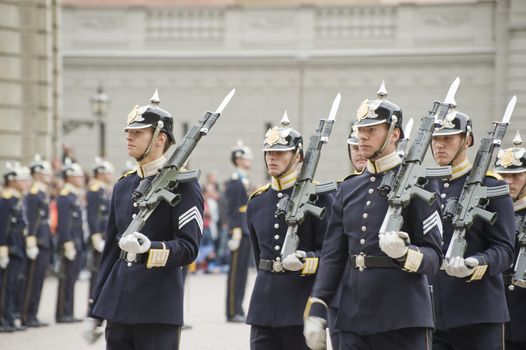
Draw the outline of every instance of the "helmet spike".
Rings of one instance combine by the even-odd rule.
[[[156,88],[154,93],[150,100],[152,106],[158,106],[160,102],[158,91],[158,89]]]
[[[281,120],[281,125],[282,127],[286,127],[286,126],[290,125],[290,121],[288,117],[287,110],[285,110],[283,116]]]
[[[513,144],[518,147],[520,147],[522,145],[522,141],[519,130],[518,131],[517,129],[516,134],[513,140]]]
[[[377,93],[377,94],[380,99],[384,99],[386,98],[388,94],[385,85],[385,81],[383,80],[379,89]]]

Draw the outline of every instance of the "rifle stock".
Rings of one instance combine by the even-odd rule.
[[[514,268],[514,273],[512,277],[512,282],[513,284],[526,289],[526,215],[523,217],[516,215],[516,228],[517,234],[518,244],[520,248]]]
[[[315,132],[310,138],[308,148],[307,148],[301,170],[290,197],[285,196],[280,200],[276,214],[279,217],[284,217],[286,223],[288,227],[281,252],[282,259],[296,252],[300,241],[297,233],[299,226],[305,219],[305,215],[311,215],[319,219],[323,218],[326,212],[325,208],[316,206],[315,203],[318,198],[318,194],[331,192],[337,188],[334,182],[317,185],[312,182],[320,159],[322,146],[327,143],[334,123],[334,119],[340,102],[340,94],[338,94],[333,102],[328,119],[321,119],[318,127]]]
[[[493,225],[497,219],[497,214],[485,210],[490,198],[509,194],[509,190],[507,185],[503,185],[490,188],[482,185],[492,160],[494,150],[501,145],[502,139],[504,136],[516,102],[515,95],[509,102],[501,122],[494,122],[494,128],[481,141],[481,145],[477,152],[473,167],[463,186],[459,199],[452,198],[446,203],[445,212],[445,218],[450,219],[454,228],[454,232],[445,256],[446,260],[450,259],[457,256],[463,257],[467,247],[465,236],[467,231],[472,225],[475,219],[479,218]]]

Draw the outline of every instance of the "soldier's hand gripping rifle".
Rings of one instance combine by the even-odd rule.
[[[167,161],[164,166],[160,169],[156,176],[152,178],[144,178],[132,195],[134,202],[134,206],[140,209],[138,213],[133,219],[122,236],[126,236],[140,231],[150,216],[161,201],[164,201],[173,206],[177,205],[181,199],[180,195],[173,192],[177,187],[179,183],[193,181],[199,177],[199,170],[188,172],[180,172],[187,161],[192,152],[202,137],[207,135],[234,94],[236,89],[233,89],[223,100],[215,112],[207,112],[203,119],[198,124],[193,126],[186,134],[178,146],[172,146],[166,154]],[[134,261],[135,258],[134,254],[127,253],[127,261]]]
[[[325,208],[319,207],[314,204],[317,199],[319,194],[336,191],[337,185],[335,181],[317,185],[313,183],[313,180],[320,157],[322,146],[327,143],[332,129],[341,98],[341,94],[337,94],[333,102],[329,115],[327,119],[321,119],[319,125],[314,134],[310,137],[309,144],[304,156],[304,160],[301,169],[300,174],[295,184],[290,198],[286,195],[279,201],[276,213],[277,217],[284,217],[288,227],[281,252],[282,259],[296,252],[299,244],[299,237],[297,233],[299,226],[304,220],[306,215],[309,214],[319,219],[323,218],[325,214]]]
[[[402,212],[403,208],[407,206],[413,198],[417,197],[430,204],[435,200],[435,194],[422,188],[427,183],[428,179],[439,179],[446,178],[451,176],[451,166],[441,167],[425,168],[422,164],[426,153],[432,140],[432,135],[437,121],[442,121],[450,111],[456,107],[456,103],[454,98],[460,82],[458,76],[451,85],[445,98],[444,102],[435,101],[431,110],[427,115],[422,118],[416,137],[403,157],[401,166],[395,171],[386,172],[378,189],[380,193],[386,196],[388,200],[389,207],[379,232],[380,234],[395,231],[400,231],[403,225],[403,219]]]
[[[526,289],[526,214],[523,218],[519,215],[516,215],[516,229],[518,241],[518,245],[520,248],[514,269],[514,273],[512,279],[512,284]]]
[[[467,231],[472,225],[477,217],[493,225],[497,219],[497,214],[489,212],[485,208],[491,198],[507,195],[509,194],[508,185],[504,185],[492,187],[487,187],[482,184],[485,178],[490,165],[495,148],[500,146],[508,125],[516,103],[516,95],[509,102],[501,122],[494,122],[494,129],[487,134],[489,135],[482,139],[480,148],[478,149],[473,167],[470,174],[464,184],[459,199],[453,198],[448,199],[444,210],[445,220],[450,220],[454,228],[453,234],[446,255],[446,260],[459,256],[463,258],[467,247],[465,236]]]

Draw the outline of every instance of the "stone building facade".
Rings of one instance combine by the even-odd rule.
[[[60,51],[60,4],[58,0],[0,0],[0,163],[0,169],[4,169],[4,161],[17,160],[27,164],[36,152],[47,158],[59,154],[59,140],[61,136],[61,98],[62,94],[61,77],[62,67]]]
[[[265,179],[261,150],[263,136],[269,126],[277,124],[286,109],[294,127],[303,132],[306,142],[321,117],[327,116],[332,100],[338,91],[342,93],[342,101],[333,133],[324,151],[318,172],[320,180],[344,177],[349,171],[346,143],[350,123],[362,99],[374,98],[381,81],[385,80],[390,99],[403,107],[405,121],[412,116],[417,122],[428,111],[435,99],[443,99],[450,84],[456,76],[460,76],[461,84],[456,98],[459,108],[474,118],[476,142],[490,129],[492,120],[501,118],[508,100],[515,93],[519,99],[507,139],[508,145],[516,128],[523,129],[526,138],[526,2],[521,0],[395,1],[272,1],[201,0],[197,1],[171,0],[140,1],[110,0],[63,0],[64,120],[92,118],[88,100],[100,85],[112,99],[106,119],[108,137],[107,154],[120,170],[127,160],[123,127],[128,113],[135,104],[147,104],[155,88],[159,88],[162,107],[172,112],[175,118],[175,133],[178,138],[208,110],[213,110],[232,87],[238,91],[209,136],[203,139],[191,159],[191,166],[200,168],[205,173],[216,169],[224,179],[233,171],[229,162],[229,150],[240,138],[255,151],[254,178],[261,184]],[[81,127],[64,134],[64,141],[74,145],[80,162],[89,167],[97,153],[97,132],[95,128]]]

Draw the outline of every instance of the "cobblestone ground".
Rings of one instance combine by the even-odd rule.
[[[224,316],[226,283],[226,274],[203,274],[189,276],[186,288],[185,322],[193,328],[182,331],[181,349],[196,350],[244,350],[249,349],[249,337],[250,329],[248,325],[227,323]],[[9,334],[0,333],[0,350],[60,350],[64,349],[85,350],[102,350],[106,348],[102,337],[95,345],[88,345],[81,336],[83,327],[81,323],[67,325],[54,323],[54,315],[56,302],[57,282],[56,277],[49,277],[45,283],[42,302],[39,313],[39,319],[50,323],[50,327],[38,328],[32,328],[26,331]],[[79,280],[76,286],[75,316],[79,318],[85,316],[88,285],[87,281]],[[246,310],[255,277],[254,271],[249,274],[249,279],[245,300]]]

